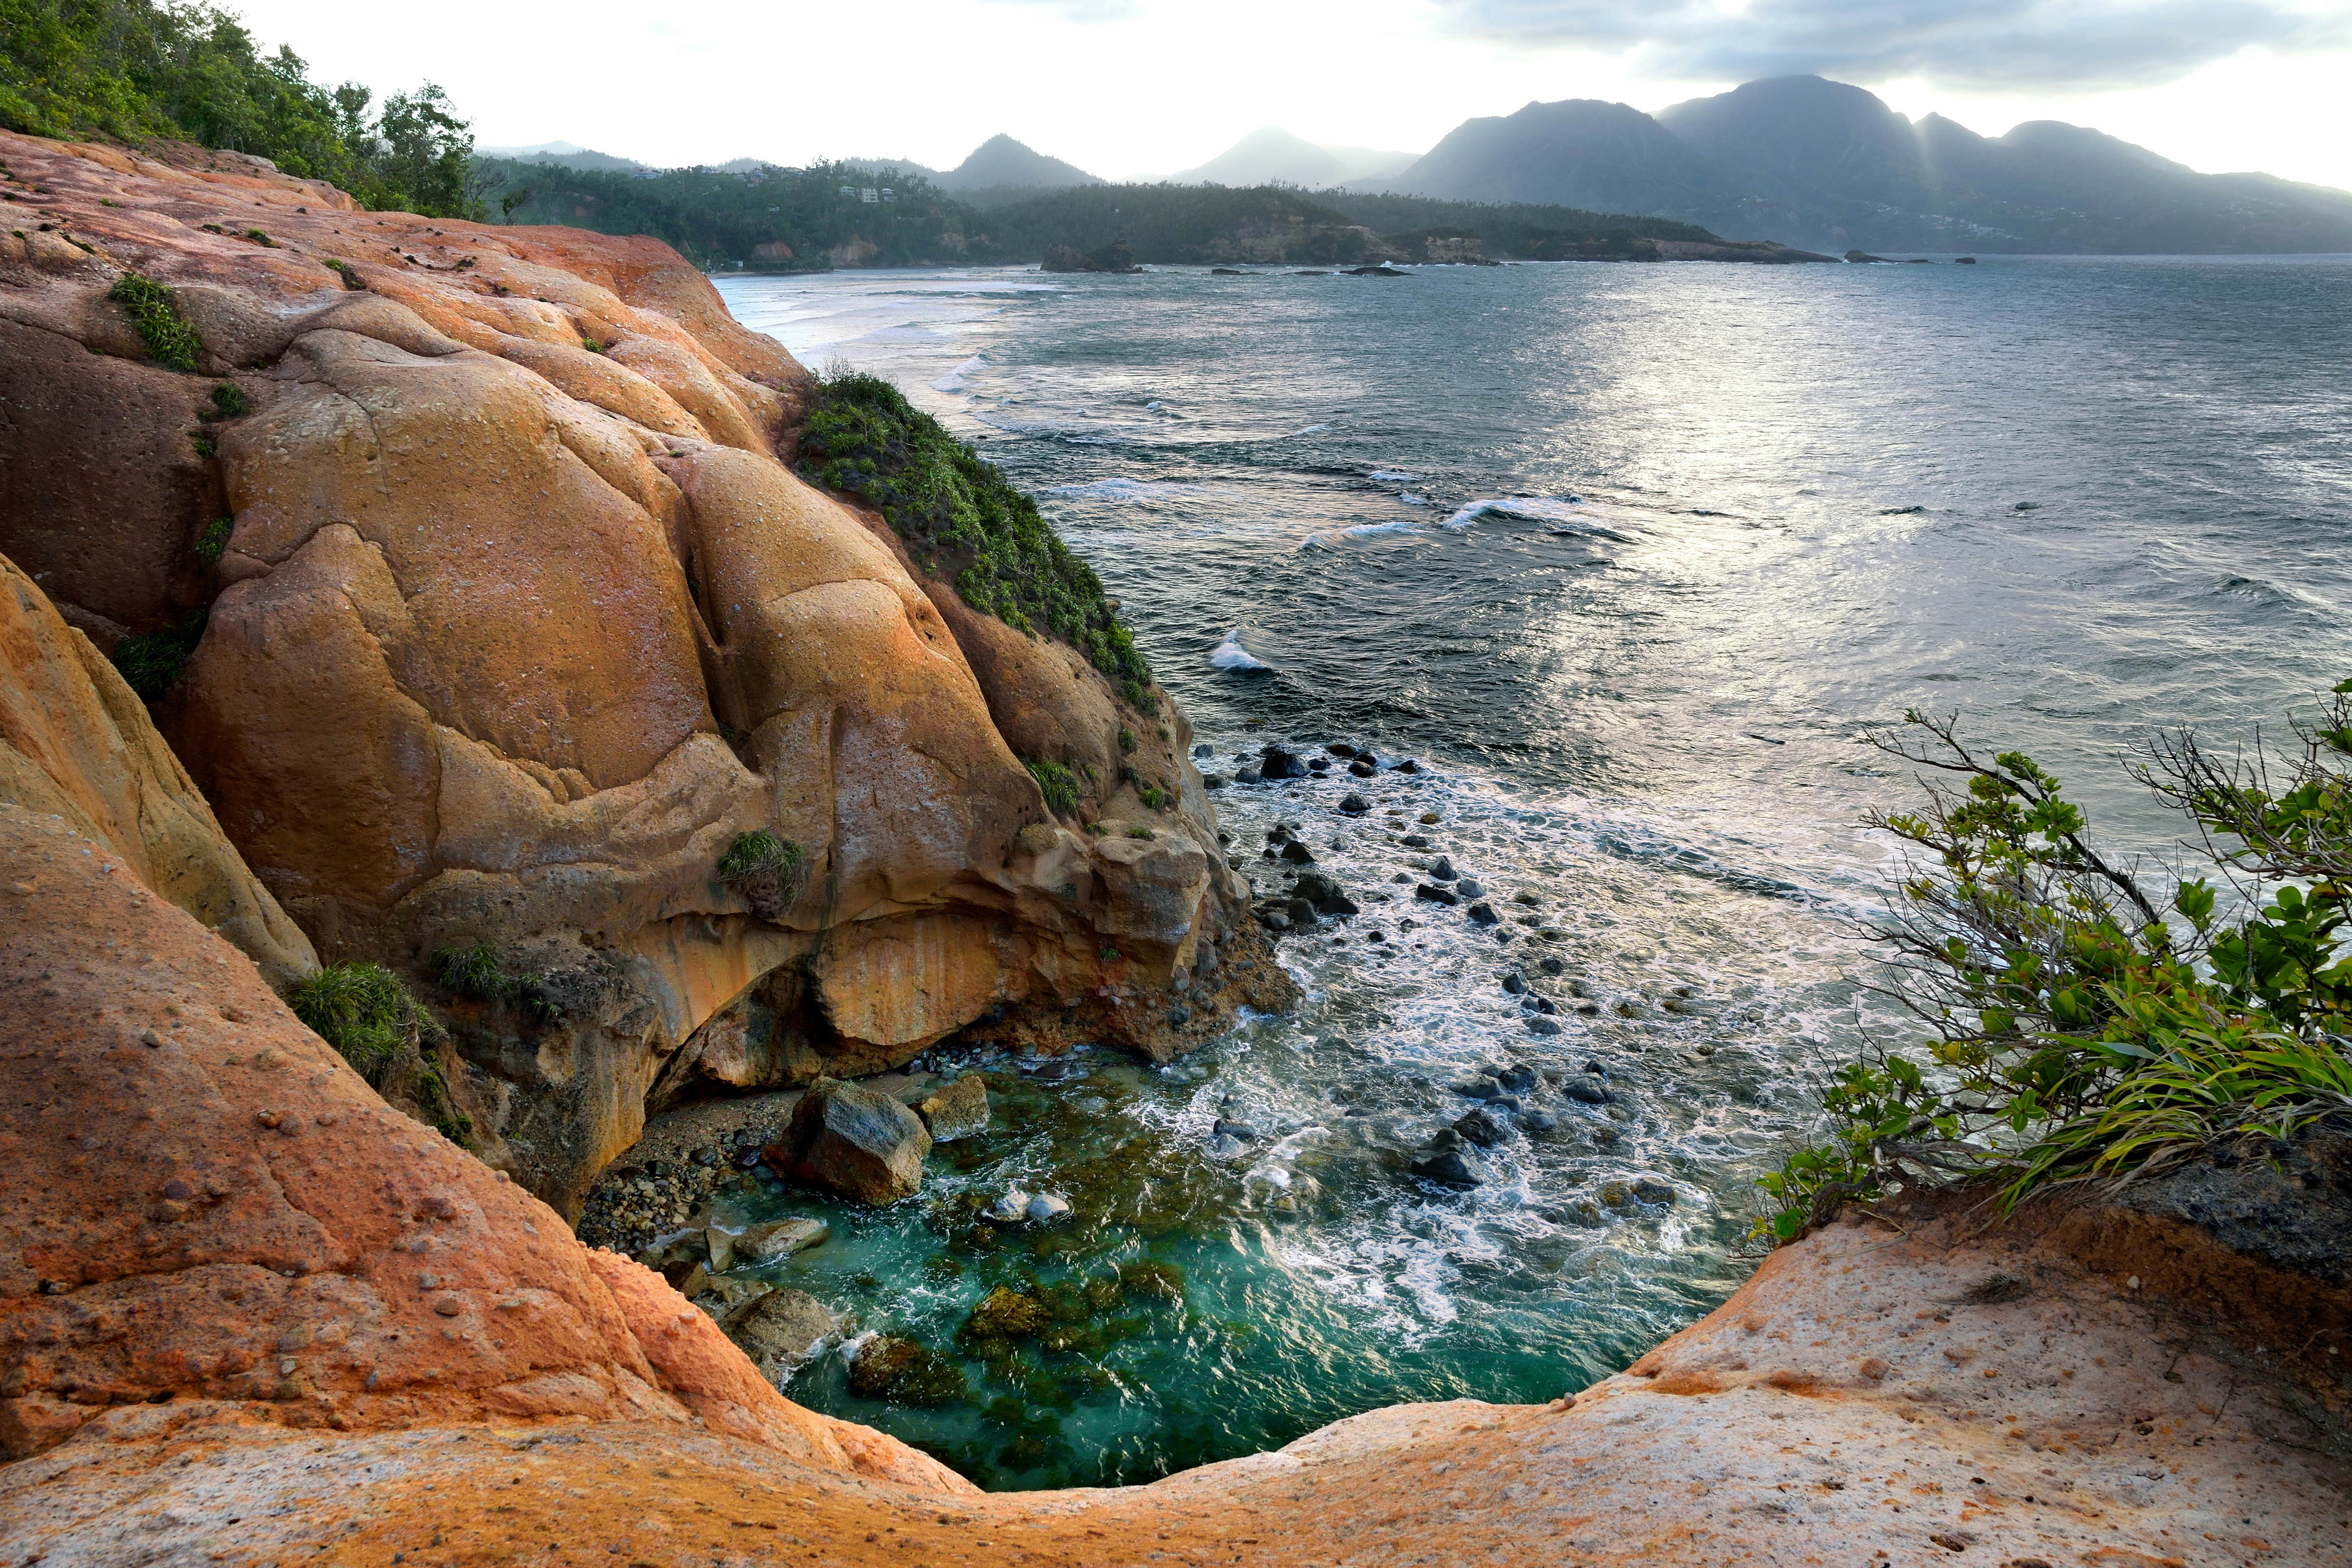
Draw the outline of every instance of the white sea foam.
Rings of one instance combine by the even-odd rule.
[[[1426,506],[1431,504],[1426,497],[1409,492],[1401,492],[1397,498],[1401,503],[1415,507]]]
[[[983,372],[988,368],[983,356],[975,354],[956,366],[946,374],[929,384],[933,390],[943,392],[958,392],[969,389],[969,378]]]
[[[1201,493],[1203,487],[1178,481],[1144,481],[1122,476],[1095,481],[1048,488],[1038,493],[1076,500],[1092,500],[1139,503],[1161,498]]]
[[[1289,433],[1290,437],[1328,431],[1331,427],[1327,424],[1318,423],[1308,426]]]
[[[1273,668],[1248,652],[1240,642],[1240,628],[1237,625],[1209,655],[1209,662],[1213,668],[1227,670],[1265,670]]]
[[[1562,522],[1585,522],[1593,515],[1580,497],[1513,496],[1474,500],[1455,510],[1440,525],[1452,531],[1465,531],[1479,517],[1490,513],[1538,521]]]
[[[1388,469],[1371,471],[1367,477],[1375,481],[1394,482],[1405,482],[1418,480],[1422,476],[1416,473],[1401,470]]]

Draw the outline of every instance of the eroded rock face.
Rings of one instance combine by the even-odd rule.
[[[0,799],[37,816],[54,817],[123,858],[142,882],[237,946],[275,986],[289,985],[319,967],[310,942],[251,872],[121,677],[80,631],[67,625],[35,584],[5,558],[0,558]]]
[[[782,349],[731,322],[706,279],[656,242],[354,212],[336,193],[228,155],[187,153],[177,163],[0,135],[0,155],[89,250],[16,240],[0,252],[0,458],[12,474],[128,474],[123,483],[48,480],[0,493],[0,544],[102,644],[210,616],[158,719],[235,846],[326,959],[377,959],[428,982],[436,951],[488,945],[515,984],[493,997],[436,995],[469,1069],[457,1090],[488,1159],[566,1211],[656,1106],[718,1086],[756,1089],[889,1068],[976,1021],[1036,1038],[1110,1041],[1162,1058],[1219,1031],[1237,1003],[1281,1006],[1291,986],[1244,910],[1171,702],[1138,715],[1076,654],[969,612],[944,585],[918,579],[878,521],[807,487],[783,463],[810,382]],[[197,375],[153,366],[106,289],[127,268],[165,281],[204,344]],[[719,876],[730,844],[759,830],[802,851],[790,904]],[[1055,819],[1022,759],[1050,754],[1093,767],[1101,835]],[[193,552],[215,515],[234,520],[216,567]],[[217,386],[242,413],[205,421]],[[1164,1000],[1180,967],[1190,984],[1181,1008]],[[265,225],[273,248],[234,237]]]
[[[555,1212],[446,1140],[390,1110],[350,1067],[293,1019],[251,962],[142,884],[134,864],[58,818],[0,804],[0,858],[14,878],[0,896],[0,1458],[26,1459],[113,1415],[341,1432],[440,1422],[615,1419],[719,1435],[814,1466],[953,1491],[963,1486],[932,1461],[866,1430],[815,1416],[782,1400],[711,1322],[636,1263],[582,1247]]]

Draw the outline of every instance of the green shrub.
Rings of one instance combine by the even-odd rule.
[[[588,352],[599,354],[605,353],[606,345],[600,340],[591,337],[583,337],[581,341],[581,346]]]
[[[1893,954],[1889,991],[1937,1036],[1919,1056],[1880,1054],[1842,1067],[1824,1096],[1832,1132],[1760,1180],[1772,1209],[1757,1230],[1784,1241],[1825,1218],[1841,1201],[1960,1180],[1998,1180],[2005,1210],[2042,1187],[2151,1175],[2212,1149],[2284,1139],[2352,1105],[2352,681],[2344,682],[2320,722],[2296,726],[2300,750],[2278,763],[2211,753],[2186,731],[2145,742],[2133,775],[2189,819],[2209,865],[2250,895],[2238,915],[2221,918],[2214,885],[2201,875],[2160,892],[2100,850],[2057,780],[2019,752],[1979,758],[1948,723],[1909,712],[1906,723],[1928,737],[1873,736],[1883,750],[1965,782],[1930,787],[1925,808],[1871,819],[1912,847],[1887,922],[1875,933]]]
[[[1136,749],[1138,744],[1137,737],[1131,728],[1122,726],[1118,732],[1118,742],[1121,752],[1132,753]]]
[[[1147,826],[1136,825],[1128,827],[1127,835],[1130,839],[1151,840],[1155,836],[1153,830]]]
[[[446,990],[476,1001],[488,1002],[501,1000],[515,993],[517,982],[504,972],[496,951],[485,943],[462,948],[436,950],[430,956],[436,981]]]
[[[233,531],[234,519],[224,515],[207,526],[194,546],[194,552],[199,562],[207,566],[215,565],[225,552],[226,544]]]
[[[248,400],[243,389],[233,382],[221,382],[212,387],[209,394],[212,408],[202,416],[207,419],[228,419],[241,416],[248,410]]]
[[[781,921],[805,887],[808,868],[806,853],[800,845],[763,829],[744,833],[734,839],[717,865],[719,880],[745,899],[755,913],[769,921]]]
[[[202,345],[193,329],[181,318],[168,287],[136,272],[126,272],[112,285],[108,297],[126,310],[151,358],[168,368],[193,373]]]
[[[803,472],[815,483],[859,496],[880,510],[914,556],[937,555],[957,568],[952,583],[968,605],[1023,630],[1058,637],[1084,654],[1131,705],[1146,712],[1156,710],[1150,668],[1114,612],[1095,573],[1065,547],[1032,500],[935,420],[913,409],[894,385],[870,374],[828,376],[820,385],[801,437]]]
[[[388,1070],[403,1058],[440,1037],[443,1030],[395,974],[376,963],[362,961],[331,964],[296,985],[287,997],[289,1005],[301,1022],[335,1049],[371,1083],[381,1087]]]
[[[1164,812],[1170,809],[1175,799],[1171,793],[1156,785],[1147,784],[1140,786],[1139,793],[1140,799],[1145,805],[1152,810]]]
[[[1078,808],[1080,795],[1076,780],[1066,765],[1053,762],[1028,761],[1024,764],[1041,790],[1048,808],[1057,816],[1067,816]]]
[[[276,243],[267,232],[257,227],[249,227],[243,231],[243,237],[266,247],[275,247]]]
[[[201,639],[206,620],[206,612],[200,611],[177,625],[158,632],[126,637],[117,644],[110,658],[136,695],[148,704],[160,700],[176,682],[185,664]]]

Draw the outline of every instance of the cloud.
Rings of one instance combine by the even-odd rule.
[[[1449,30],[1485,37],[1627,53],[1644,76],[1736,80],[1809,72],[1866,82],[1915,78],[1948,86],[1989,89],[2148,86],[2179,79],[2200,67],[2258,45],[2284,51],[2352,44],[2352,12],[2335,0],[2300,5],[2293,0],[1438,0]]]
[[[1141,14],[1140,0],[985,0],[990,4],[1035,10],[1048,10],[1069,22],[1088,23],[1126,20]]]

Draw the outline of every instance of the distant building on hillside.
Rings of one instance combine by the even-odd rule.
[[[880,200],[885,203],[895,203],[897,196],[894,189],[887,187],[880,189]]]
[[[863,205],[877,205],[879,200],[879,192],[874,187],[866,187],[860,191],[860,199]]]

